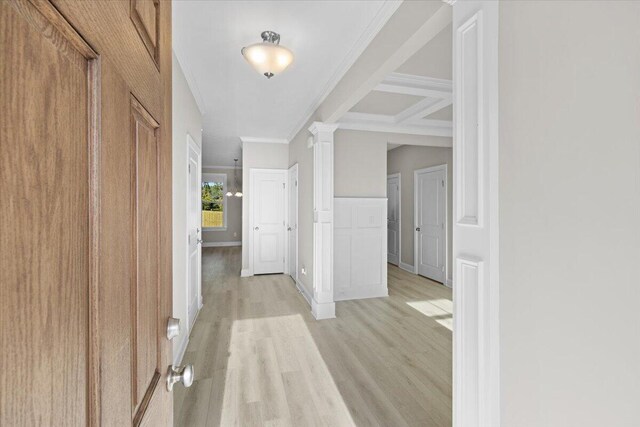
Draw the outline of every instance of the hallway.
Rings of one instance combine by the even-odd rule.
[[[174,394],[174,417],[176,425],[195,426],[276,426],[347,425],[370,426],[451,426],[451,309],[451,289],[389,265],[389,297],[337,303],[337,319],[318,321],[312,318],[309,307],[288,276],[274,275],[239,278],[241,251],[238,247],[224,248],[205,248],[202,253],[204,305],[194,326],[183,362],[195,364],[196,380],[191,388],[176,388]]]

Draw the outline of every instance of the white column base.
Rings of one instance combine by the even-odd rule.
[[[249,277],[253,276],[253,275],[250,269],[248,268],[244,269],[241,269],[241,273],[240,276],[243,277]]]
[[[312,301],[312,314],[316,320],[331,319],[336,317],[335,312],[335,302],[323,303],[318,303],[314,298]]]

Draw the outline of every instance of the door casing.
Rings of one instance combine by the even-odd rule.
[[[199,311],[203,304],[202,298],[201,275],[201,251],[202,245],[197,243],[198,239],[202,238],[202,223],[201,203],[194,204],[192,199],[194,190],[199,196],[202,181],[201,162],[201,149],[189,133],[187,135],[188,165],[187,196],[188,215],[187,224],[187,237],[188,241],[187,250],[187,258],[186,285],[187,289],[186,308],[186,312],[189,319],[185,323],[187,326],[186,335],[188,336],[192,328]],[[191,263],[192,259],[192,244],[195,244],[198,252],[196,256],[197,271],[195,295],[197,307],[194,315],[192,316],[191,304],[193,298],[191,286],[191,282],[192,278],[191,274],[192,268]],[[197,189],[192,188],[192,174],[195,174],[195,181]],[[198,161],[192,162],[192,154],[196,155]]]
[[[298,179],[298,162],[290,167],[287,174],[285,198],[285,203],[287,215],[287,227],[290,227],[291,229],[286,236],[285,255],[285,271],[289,274],[296,284],[298,283],[298,212],[299,208]]]

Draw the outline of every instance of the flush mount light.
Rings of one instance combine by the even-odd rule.
[[[252,65],[254,69],[265,76],[269,79],[275,75],[285,70],[290,65],[293,60],[293,53],[285,47],[280,45],[280,35],[272,31],[265,31],[260,34],[264,42],[253,44],[244,48],[240,51],[248,63]]]

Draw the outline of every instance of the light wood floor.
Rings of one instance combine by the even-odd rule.
[[[309,307],[288,276],[274,275],[239,278],[241,248],[204,248],[203,253],[203,288],[204,306],[195,324],[183,362],[195,364],[196,380],[190,389],[174,388],[175,424],[193,426],[348,426],[450,426],[452,409],[451,362],[452,343],[451,328],[451,290],[441,285],[389,265],[389,297],[337,303],[337,319],[316,321],[311,317]]]

